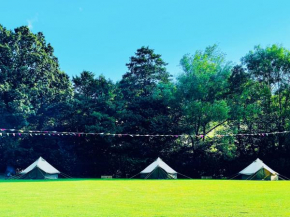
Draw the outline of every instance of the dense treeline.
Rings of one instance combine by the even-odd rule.
[[[186,134],[191,136],[177,137],[83,136],[42,136],[0,137],[0,169],[4,172],[6,166],[11,165],[17,168],[24,168],[40,156],[46,159],[62,171],[76,177],[98,177],[105,174],[121,177],[127,177],[135,174],[156,158],[160,156],[176,170],[194,177],[202,175],[211,175],[221,177],[233,174],[259,156],[273,168],[285,175],[290,174],[290,157],[289,134],[268,135],[264,132],[289,131],[290,104],[290,51],[279,45],[274,45],[263,48],[258,46],[241,58],[241,65],[234,65],[225,59],[225,55],[215,45],[207,47],[204,51],[197,51],[193,54],[184,55],[179,62],[184,72],[177,77],[172,77],[167,70],[165,61],[149,47],[143,47],[137,50],[126,65],[128,69],[120,81],[115,83],[103,76],[96,77],[93,72],[85,71],[70,80],[67,74],[61,71],[58,60],[54,55],[53,47],[46,42],[43,33],[34,34],[26,27],[18,27],[13,32],[0,25],[0,127],[13,129],[86,132],[104,132],[124,134]],[[222,137],[213,135],[237,133],[262,133],[258,136],[238,136]],[[195,135],[207,135],[202,137]]]

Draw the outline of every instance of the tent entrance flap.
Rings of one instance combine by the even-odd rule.
[[[156,167],[151,173],[141,173],[140,176],[141,178],[146,179],[175,179],[177,178],[177,174],[170,174],[168,173],[160,167]]]
[[[25,174],[25,175],[20,178],[25,179],[44,179],[44,176],[42,172],[37,167],[35,168],[29,172]]]
[[[143,170],[140,173],[140,178],[147,179],[177,179],[177,172],[174,170],[168,165],[160,158],[158,157],[157,159]]]
[[[242,179],[247,180],[271,180],[271,175],[273,175],[273,174],[264,168],[261,169],[257,172],[255,174],[247,175],[242,174],[244,175],[242,175]]]

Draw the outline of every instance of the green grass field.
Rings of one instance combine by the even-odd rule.
[[[238,181],[216,180],[64,180],[60,181],[4,181],[0,182],[0,216],[102,216],[290,216],[290,182],[284,181],[273,182],[265,181]]]

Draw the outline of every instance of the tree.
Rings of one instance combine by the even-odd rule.
[[[27,27],[21,27],[17,28],[13,31],[8,30],[0,25],[0,111],[1,127],[6,128],[33,130],[47,130],[52,129],[58,124],[54,114],[59,113],[56,109],[59,105],[72,98],[72,92],[71,83],[68,76],[60,70],[58,60],[54,55],[54,51],[51,45],[46,43],[44,35],[40,32],[36,34],[32,33]],[[43,138],[34,138],[31,145],[32,139],[13,137],[15,138],[5,138],[6,142],[1,141],[1,159],[3,164],[12,161],[16,164],[28,164],[32,158],[37,158],[41,154],[45,154],[48,161],[59,149],[57,141],[51,141],[49,148],[47,148],[47,144]]]
[[[186,55],[182,58],[180,63],[184,71],[184,72],[178,79],[177,88],[178,86],[178,93],[180,97],[184,116],[181,125],[184,126],[184,130],[189,134],[199,135],[202,134],[204,141],[205,136],[217,127],[225,123],[228,119],[228,114],[229,110],[226,99],[225,94],[228,87],[227,80],[229,78],[231,71],[231,67],[230,63],[225,61],[225,55],[218,50],[216,45],[206,48],[204,52],[198,50],[193,56],[189,55]],[[196,137],[191,140],[193,146],[194,142],[200,140]]]
[[[142,47],[135,52],[135,56],[130,57],[130,62],[125,65],[128,67],[128,72],[124,74],[122,79],[120,83],[120,87],[122,87],[124,96],[129,98],[129,97],[134,95],[139,97],[143,97],[150,96],[156,87],[160,82],[164,83],[168,83],[170,76],[165,67],[167,64],[161,59],[161,55],[154,53],[154,50],[147,47]],[[128,86],[128,89],[123,87]]]
[[[154,50],[147,47],[142,47],[135,52],[135,56],[130,57],[130,62],[126,64],[128,71],[117,85],[119,90],[118,99],[119,105],[118,109],[119,113],[117,123],[124,134],[178,134],[176,123],[178,118],[178,113],[174,114],[175,108],[173,105],[175,87],[170,81],[170,75],[165,68],[167,64],[163,60],[160,55],[155,53]],[[127,167],[128,164],[132,165],[139,163],[145,160],[151,161],[159,155],[162,155],[166,158],[169,154],[169,150],[171,150],[173,142],[176,138],[164,137],[125,137],[119,143],[123,145],[119,149],[119,155],[126,156],[122,161],[123,168]]]
[[[8,128],[22,128],[28,126],[32,128],[44,128],[45,124],[54,125],[48,121],[49,117],[43,115],[47,109],[51,108],[54,104],[67,99],[72,96],[71,84],[67,75],[60,71],[58,61],[54,55],[52,46],[46,43],[43,33],[34,34],[26,27],[20,27],[11,32],[0,25],[0,100],[1,118],[4,125]]]
[[[269,127],[268,130],[274,130],[283,131],[288,118],[285,114],[289,113],[288,107],[289,109],[290,77],[290,51],[285,48],[281,46],[275,45],[269,46],[271,47],[262,48],[259,46],[255,47],[254,51],[250,51],[246,56],[241,59],[246,68],[249,75],[255,80],[261,83],[261,89],[263,98],[264,106],[263,104],[264,111],[264,115],[267,115],[267,119],[271,121],[266,124]]]
[[[243,111],[243,115],[239,117],[239,132],[244,133],[258,133],[288,130],[289,114],[289,100],[290,88],[289,84],[290,66],[290,51],[283,47],[277,45],[274,45],[264,48],[257,46],[242,58],[242,65],[240,68],[244,77],[247,76],[247,81],[240,83],[234,82],[234,80],[230,81],[232,85],[236,85],[241,91],[235,92],[233,87],[231,97],[236,98],[234,111],[238,107]],[[240,152],[245,155],[266,156],[276,153],[278,157],[284,156],[287,145],[287,137],[281,133],[276,136],[254,137],[240,138],[238,144]]]
[[[83,71],[80,75],[72,78],[75,92],[73,105],[64,118],[64,120],[68,120],[70,122],[67,126],[72,131],[78,131],[90,133],[115,133],[117,129],[116,122],[116,105],[115,101],[116,95],[116,88],[114,83],[110,80],[108,80],[102,75],[95,77],[94,73],[87,71]],[[114,137],[100,136],[87,136],[79,139],[75,149],[79,162],[79,175],[84,176],[91,176],[95,177],[107,173],[114,174],[117,172],[113,168],[113,152],[116,142]]]

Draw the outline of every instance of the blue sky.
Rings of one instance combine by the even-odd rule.
[[[59,60],[61,69],[71,76],[80,74],[84,70],[92,71],[97,75],[102,74],[114,81],[120,80],[122,76],[127,70],[125,65],[136,50],[142,46],[148,46],[161,55],[168,64],[168,71],[172,74],[177,76],[180,72],[179,61],[184,54],[192,53],[215,43],[219,44],[220,49],[227,54],[227,59],[236,62],[256,45],[266,46],[275,43],[281,44],[290,50],[290,1],[286,0],[197,0],[122,0],[109,0],[105,1],[91,0],[59,0],[41,1],[37,0],[21,1],[11,1],[1,1],[0,14],[0,23],[10,30],[22,25],[28,25],[34,33],[41,31],[45,35],[47,42],[51,43]]]

